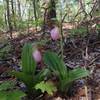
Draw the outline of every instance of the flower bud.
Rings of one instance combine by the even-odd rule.
[[[53,40],[56,40],[60,38],[59,29],[58,27],[55,27],[50,31],[51,37]]]
[[[40,51],[36,49],[35,51],[34,49],[33,56],[34,60],[38,63],[41,62],[42,58]]]

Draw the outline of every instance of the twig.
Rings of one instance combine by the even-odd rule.
[[[86,86],[84,87],[85,89],[86,100],[90,100],[88,98],[88,90]]]
[[[91,62],[85,66],[88,67],[90,65],[100,57],[100,53],[98,56],[91,60]]]

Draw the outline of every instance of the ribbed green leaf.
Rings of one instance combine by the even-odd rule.
[[[47,75],[49,74],[49,70],[47,69],[43,69],[43,70],[38,73],[38,74],[34,76],[34,82],[33,83],[34,85],[44,80]]]
[[[36,63],[33,58],[32,55],[33,49],[31,44],[28,43],[24,45],[22,52],[21,61],[22,59],[22,70],[23,72],[31,75],[34,74],[36,67]]]
[[[15,85],[15,82],[13,81],[3,81],[0,85],[0,91],[1,91],[9,89],[13,89]]]
[[[33,76],[31,75],[26,74],[22,72],[18,72],[14,71],[10,73],[13,75],[21,81],[25,83],[26,87],[27,85],[28,87],[29,88],[33,87]]]
[[[0,91],[0,100],[7,100],[7,93],[4,91]]]
[[[85,77],[89,75],[89,71],[81,68],[77,68],[73,70],[70,70],[64,80],[60,80],[60,82],[59,86],[62,92],[63,91],[67,88],[65,87],[69,87],[72,82],[78,79]]]
[[[27,95],[23,92],[19,90],[15,90],[10,92],[7,94],[7,100],[23,100],[21,98]]]
[[[71,82],[77,80],[75,79],[79,79],[85,77],[89,75],[89,71],[82,68],[77,68],[69,72],[69,78],[68,82]]]
[[[58,75],[62,80],[67,74],[66,68],[63,61],[57,56],[58,55],[52,52],[49,52],[49,51],[45,53],[44,57],[44,61],[52,71]]]
[[[19,90],[15,90],[11,91],[4,91],[0,92],[0,100],[22,100],[20,99],[26,95],[24,92],[23,92]]]

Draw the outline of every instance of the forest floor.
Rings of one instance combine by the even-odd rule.
[[[85,83],[85,85],[81,87],[77,86],[73,86],[74,90],[78,89],[77,90],[77,95],[71,99],[70,100],[100,100],[100,37],[98,37],[98,35],[94,33],[90,33],[92,34],[88,34],[84,37],[67,37],[67,34],[64,40],[65,42],[63,47],[64,49],[64,60],[68,68],[73,69],[77,67],[77,66],[82,67],[84,67],[90,71],[90,75],[88,78],[84,79]],[[43,51],[50,49],[48,50],[52,50],[56,52],[60,55],[61,53],[60,41],[59,40],[57,41],[56,42],[50,39],[49,34],[44,34],[44,35],[40,32],[36,32],[34,33],[24,35],[16,36],[11,40],[8,39],[6,34],[0,36],[0,82],[5,80],[9,80],[11,79],[7,73],[9,70],[13,69],[17,70],[19,68],[19,64],[21,56],[21,49],[23,45],[24,44],[28,42],[35,43],[41,41],[41,43],[46,44],[42,46]],[[55,100],[64,100],[66,99],[62,99],[59,97],[60,98],[55,98]],[[18,33],[14,32],[14,36],[15,35]],[[65,35],[67,33],[66,29],[65,31]],[[84,91],[86,92],[81,92]],[[71,94],[73,94],[72,92]],[[53,100],[52,98],[51,100]],[[87,98],[88,96],[88,99]]]

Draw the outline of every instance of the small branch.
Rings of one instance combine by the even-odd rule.
[[[93,63],[95,62],[93,61],[95,61],[100,57],[100,53],[98,56],[91,60],[91,62],[85,66],[87,67]]]

